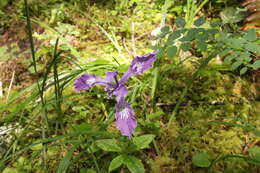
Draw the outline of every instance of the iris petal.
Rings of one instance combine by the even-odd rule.
[[[154,62],[155,62],[157,54],[156,52],[152,52],[154,53],[150,53],[143,56],[139,56],[135,57],[131,64],[130,65],[129,69],[124,74],[119,82],[119,83],[124,84],[131,76],[135,75],[139,75],[143,73],[146,70],[152,67]]]
[[[76,80],[74,84],[75,90],[78,92],[82,90],[88,89],[98,84],[100,84],[106,86],[110,86],[113,84],[108,81],[96,76],[97,75],[89,74],[85,74],[81,76],[77,79]]]
[[[116,125],[117,127],[120,131],[123,136],[128,136],[130,139],[132,136],[132,134],[137,125],[134,115],[134,112],[131,106],[125,100],[121,100],[117,103],[116,108]]]
[[[128,92],[127,88],[123,85],[119,84],[119,85],[113,93],[116,97],[117,102],[119,102],[119,101],[124,99],[126,96]]]

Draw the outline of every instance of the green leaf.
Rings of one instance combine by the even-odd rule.
[[[124,162],[129,170],[130,170],[131,173],[144,173],[145,171],[144,167],[141,161],[135,157],[133,156],[127,155],[126,157],[125,155]]]
[[[230,47],[237,49],[241,48],[244,44],[245,42],[246,44],[246,40],[242,39],[231,38],[227,40]]]
[[[181,41],[191,41],[195,39],[199,32],[200,31],[196,28],[191,28],[193,29],[189,29],[187,33],[184,37],[179,40]]]
[[[243,67],[240,71],[240,75],[242,75],[246,73],[248,69],[248,67]]]
[[[8,0],[0,0],[0,9],[4,8],[8,3]]]
[[[76,125],[73,127],[75,132],[86,132],[92,129],[92,125],[91,124],[83,123],[82,124]]]
[[[197,48],[201,51],[206,51],[207,49],[207,43],[203,41],[197,41]]]
[[[121,155],[120,155],[116,157],[110,162],[109,168],[109,172],[110,172],[118,168],[122,165],[124,161],[124,157]]]
[[[71,162],[72,155],[74,151],[74,147],[72,150],[68,151],[63,159],[60,163],[58,168],[57,173],[61,173],[66,172],[66,171],[69,166]]]
[[[183,28],[184,27],[186,23],[184,19],[182,17],[178,17],[175,19],[175,23],[178,28]]]
[[[231,66],[232,71],[233,70],[237,69],[241,64],[242,66],[242,61],[238,61],[234,62]]]
[[[160,110],[161,111],[154,112],[146,116],[147,120],[152,120],[163,115],[164,113],[164,112]]]
[[[180,48],[184,51],[188,51],[191,47],[191,44],[189,43],[185,43],[181,44]]]
[[[198,27],[205,23],[205,17],[201,16],[203,17],[200,17],[194,21],[194,25]]]
[[[118,145],[114,139],[101,139],[103,140],[98,140],[96,141],[96,145],[100,148],[106,151],[117,152],[122,152],[122,150],[120,146]]]
[[[221,22],[214,22],[210,23],[210,26],[213,27],[221,26]]]
[[[235,7],[228,7],[226,8],[222,11],[220,12],[220,16],[222,20],[223,24],[230,23],[236,23],[242,20],[243,20],[246,15],[246,14],[237,8]]]
[[[181,30],[177,30],[171,33],[168,38],[167,41],[166,45],[167,44],[168,45],[172,44],[173,41],[181,36],[181,34],[185,32],[185,30],[183,29],[179,29]]]
[[[260,68],[260,60],[258,60],[254,62],[251,66],[254,70],[256,70]]]
[[[161,28],[161,32],[165,34],[166,34],[170,31],[170,27],[168,26],[163,26],[165,27]]]
[[[144,148],[148,148],[150,143],[152,142],[155,137],[155,135],[147,134],[149,135],[144,135],[136,137],[133,138],[133,142],[136,146],[138,151],[139,150],[144,149]]]
[[[257,37],[256,32],[254,28],[251,28],[250,30],[249,28],[245,34],[244,38],[249,41],[253,41],[257,40]]]
[[[170,46],[169,48],[168,46],[167,52],[167,56],[168,58],[172,58],[176,55],[177,49],[177,47],[175,46]]]
[[[254,159],[258,161],[260,161],[260,147],[256,146],[253,146],[253,147],[249,149],[249,153],[253,159]]]
[[[206,153],[199,153],[195,154],[192,158],[192,163],[197,166],[200,167],[209,167],[211,163],[209,159],[210,159],[209,155]]]
[[[240,60],[246,62],[250,62],[252,58],[250,56],[252,55],[247,51],[243,52],[241,52],[241,53],[238,60]]]
[[[246,49],[249,51],[254,52],[258,52],[260,55],[260,46],[249,42],[250,43],[245,44],[244,48],[245,46],[245,50]]]

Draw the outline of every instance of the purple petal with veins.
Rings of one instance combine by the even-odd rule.
[[[85,90],[90,88],[98,84],[99,84],[109,87],[113,85],[113,83],[109,81],[105,80],[102,78],[95,76],[97,75],[89,74],[85,74],[81,76],[77,79],[76,80],[74,84],[75,90],[78,92],[82,90]]]
[[[131,64],[130,65],[129,69],[124,74],[119,82],[119,83],[124,84],[131,76],[135,75],[139,75],[141,74],[146,70],[152,67],[154,62],[155,62],[157,54],[156,52],[152,52],[154,53],[150,53],[143,56],[139,56],[135,57]]]
[[[134,116],[134,112],[131,106],[123,99],[118,102],[116,106],[116,126],[120,131],[123,136],[128,136],[130,139],[132,136],[132,134],[137,125],[137,123]]]

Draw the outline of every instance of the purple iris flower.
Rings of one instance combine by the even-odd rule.
[[[116,125],[119,130],[123,136],[128,136],[130,139],[132,136],[132,134],[137,125],[133,109],[130,104],[125,101],[125,97],[127,96],[128,91],[124,84],[125,84],[130,77],[134,75],[139,75],[143,73],[147,69],[151,68],[156,59],[157,55],[155,51],[154,53],[150,53],[143,56],[138,56],[134,58],[129,67],[122,77],[118,82],[117,78],[118,72],[107,72],[105,79],[92,74],[85,74],[81,76],[75,81],[74,85],[77,92],[88,89],[98,84],[105,86],[105,90],[108,94],[108,98],[112,98],[113,94],[116,98],[117,103],[116,106]]]

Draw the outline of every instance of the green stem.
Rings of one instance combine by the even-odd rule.
[[[91,147],[89,147],[89,150],[91,154],[91,156],[95,165],[96,169],[98,173],[101,173],[100,168],[99,166],[96,158],[92,151]],[[91,141],[94,142],[94,141],[91,137]]]
[[[158,83],[158,79],[160,74],[159,73],[159,67],[155,67],[154,70],[154,74],[152,86],[151,96],[152,104],[153,109],[155,105],[156,100],[155,102],[155,97]]]
[[[216,56],[216,53],[212,53],[211,55],[202,62],[196,72],[192,75],[191,79],[188,80],[186,84],[186,86],[181,95],[177,103],[169,120],[167,127],[168,129],[171,125],[172,121],[176,115],[179,108],[184,99],[184,98],[186,95],[189,89],[191,88],[194,81],[198,76],[201,70],[205,68],[210,61],[210,60]]]
[[[54,49],[53,58],[53,71],[54,75],[53,76],[54,80],[55,94],[55,100],[56,106],[55,106],[57,117],[56,128],[56,132],[57,134],[59,124],[60,126],[62,125],[62,121],[61,117],[62,117],[61,105],[62,101],[62,97],[61,88],[59,83],[59,79],[57,67],[57,63],[59,55],[57,52],[58,45],[59,39],[57,39],[56,42]]]
[[[32,34],[32,30],[30,18],[28,4],[27,5],[27,0],[24,0],[25,8],[27,23],[28,36],[29,36],[30,47],[32,55],[33,66],[35,74],[37,74],[37,70],[35,53],[34,44]],[[43,96],[43,92],[44,92],[41,88],[39,82],[37,78],[37,86],[40,96],[41,103],[43,110],[42,118],[43,122],[42,129],[42,138],[43,140],[46,139],[46,128],[48,128],[47,111],[45,107],[45,101]],[[48,172],[47,163],[48,158],[47,157],[47,145],[45,144],[43,144],[43,162],[44,172]]]

